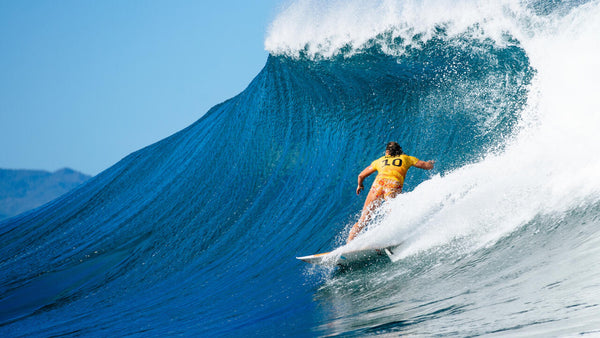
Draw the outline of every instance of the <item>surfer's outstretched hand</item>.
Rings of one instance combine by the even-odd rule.
[[[356,194],[359,195],[361,191],[362,192],[364,190],[364,186],[360,185],[358,185],[356,190]]]

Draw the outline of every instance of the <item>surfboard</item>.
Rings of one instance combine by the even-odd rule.
[[[393,250],[398,246],[392,246],[394,247],[378,248],[372,248],[362,249],[338,253],[332,251],[308,256],[296,257],[299,260],[312,264],[324,266],[342,266],[342,267],[354,265],[364,265],[384,260],[389,262],[394,254]]]

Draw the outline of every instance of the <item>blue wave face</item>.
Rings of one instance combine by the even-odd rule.
[[[394,31],[380,34],[358,48],[350,43],[332,56],[315,54],[309,45],[296,56],[270,55],[264,68],[243,93],[217,106],[191,127],[133,154],[77,190],[41,208],[0,224],[0,334],[6,336],[97,335],[373,335],[384,333],[475,335],[531,327],[552,336],[575,322],[579,333],[592,332],[599,325],[594,315],[597,266],[598,185],[592,159],[597,117],[580,108],[590,102],[579,93],[593,92],[585,81],[594,68],[583,62],[583,71],[564,61],[586,54],[577,49],[570,56],[536,55],[542,70],[540,92],[552,91],[556,74],[546,72],[568,66],[568,74],[577,74],[571,92],[561,84],[558,93],[569,101],[567,119],[552,112],[538,121],[533,135],[518,136],[526,109],[532,110],[528,91],[536,73],[530,65],[532,58],[516,39],[505,35],[505,45],[477,36],[481,32],[476,25],[463,34],[452,34],[441,24],[428,39],[399,37]],[[398,140],[408,154],[437,161],[435,172],[409,171],[403,195],[387,204],[389,213],[353,243],[369,244],[402,241],[409,244],[399,261],[355,271],[335,272],[309,269],[293,257],[328,250],[341,245],[364,200],[353,195],[357,173],[382,154],[385,143]],[[541,101],[540,106],[563,106],[564,101]],[[575,167],[561,163],[577,159]]]
[[[449,171],[476,160],[512,132],[526,98],[527,86],[533,74],[524,51],[517,46],[497,48],[493,43],[444,39],[442,30],[439,36],[397,58],[383,53],[376,45],[357,54],[318,60],[302,57],[270,56],[265,67],[243,93],[211,109],[202,119],[181,132],[131,155],[74,192],[42,208],[3,223],[1,239],[0,331],[10,335],[103,334],[117,335],[138,334],[300,334],[319,321],[319,310],[310,298],[318,278],[304,276],[305,270],[293,257],[333,248],[336,238],[345,237],[344,226],[353,221],[363,202],[353,192],[357,173],[382,153],[386,142],[393,140],[400,142],[406,152],[423,159],[436,159],[439,172]],[[404,191],[409,191],[429,176],[421,172],[410,172]]]

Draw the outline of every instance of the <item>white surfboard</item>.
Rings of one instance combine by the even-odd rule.
[[[335,252],[335,251],[300,257],[295,257],[298,259],[308,263],[325,266],[346,266],[366,264],[383,260],[389,262],[394,254],[394,250],[400,246],[391,246],[393,247],[379,248],[372,248],[362,249],[344,252]]]

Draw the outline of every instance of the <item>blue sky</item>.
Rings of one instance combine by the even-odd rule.
[[[61,0],[14,1],[0,0],[0,142],[0,168],[57,170],[66,166],[94,176],[130,153],[179,131],[197,120],[213,106],[241,92],[264,66],[268,54],[264,49],[264,39],[269,25],[283,5],[284,0],[238,1],[221,1]]]

